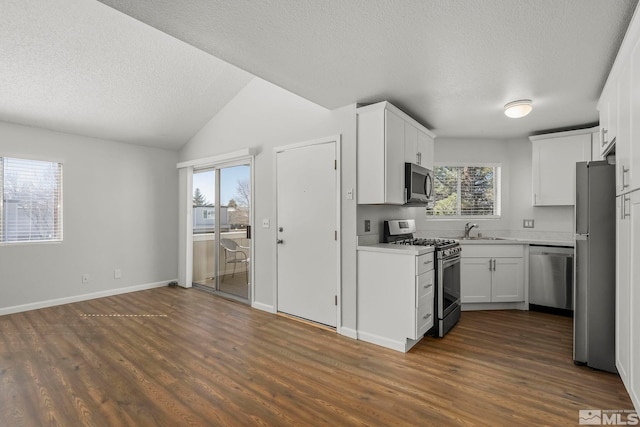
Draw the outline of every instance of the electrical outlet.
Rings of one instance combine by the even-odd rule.
[[[524,219],[523,222],[523,228],[534,228],[534,220],[532,219]]]
[[[270,220],[268,219],[263,219],[262,224],[263,228],[269,228],[270,226]]]
[[[349,200],[353,200],[354,198],[354,192],[353,188],[349,188],[347,191],[347,199]]]
[[[118,268],[114,270],[114,279],[121,279],[122,277],[122,273],[121,269]]]
[[[370,220],[364,220],[364,231],[366,232],[370,232],[371,230],[371,225]]]
[[[89,284],[89,274],[83,274],[82,277],[82,284]]]

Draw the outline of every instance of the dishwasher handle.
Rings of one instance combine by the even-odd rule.
[[[569,258],[573,258],[573,254],[560,253],[556,252],[543,252],[535,254],[538,255],[549,256],[564,257]]]

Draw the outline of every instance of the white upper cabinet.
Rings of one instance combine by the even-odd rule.
[[[404,204],[404,121],[397,114],[384,108],[377,108],[358,112],[357,119],[358,137],[357,164],[358,168],[357,172],[358,184],[357,199],[359,204]]]
[[[617,113],[618,122],[616,140],[616,194],[619,195],[624,193],[630,186],[630,172],[631,142],[631,108],[629,108],[631,101],[631,70],[630,61],[627,61],[622,68],[617,81],[617,91],[618,115]]]
[[[357,172],[358,184],[357,199],[359,204],[391,204],[400,205],[405,203],[404,184],[404,174],[405,162],[419,164],[430,169],[433,168],[433,143],[435,136],[427,129],[393,105],[387,102],[382,102],[357,109],[357,130],[358,134],[357,155]]]
[[[640,16],[637,9],[621,46],[598,103],[601,133],[601,149],[603,155],[615,147],[616,165],[616,191],[617,195],[625,194],[640,188],[640,125],[640,64]]]
[[[424,167],[433,171],[434,167],[434,138],[431,133],[428,133],[418,129],[418,152],[420,161],[419,164]]]
[[[530,137],[532,144],[533,205],[538,206],[548,206],[575,205],[575,163],[591,160],[592,140],[592,129],[577,130]]]
[[[631,79],[629,93],[630,106],[621,106],[621,108],[628,108],[630,111],[629,115],[630,137],[627,142],[628,146],[627,150],[629,158],[628,172],[626,177],[629,191],[640,189],[640,126],[638,125],[640,122],[640,35],[636,41],[632,55],[630,69]],[[619,174],[617,178],[621,178]]]
[[[409,122],[404,122],[404,140],[405,162],[419,164],[420,156],[418,146],[418,129]]]
[[[404,146],[405,152],[405,162],[418,164],[428,169],[433,170],[434,162],[433,158],[434,152],[434,139],[431,134],[418,128],[409,122],[405,122],[405,142]]]
[[[617,131],[617,110],[618,106],[617,99],[617,92],[615,86],[606,91],[606,95],[603,91],[603,95],[600,99],[599,105],[600,117],[600,148],[601,156],[604,156],[611,148],[616,141]]]

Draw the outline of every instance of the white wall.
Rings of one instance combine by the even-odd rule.
[[[0,156],[63,162],[63,225],[64,239],[62,243],[0,245],[0,314],[91,297],[123,292],[136,287],[155,286],[177,277],[177,221],[178,174],[175,168],[177,152],[168,151],[61,133],[30,127],[0,122]],[[90,277],[90,284],[81,284],[81,275],[87,273]],[[114,279],[114,268],[122,269],[122,279]]]
[[[275,199],[273,161],[275,155],[272,148],[334,135],[342,135],[341,171],[342,187],[342,324],[344,328],[355,330],[356,285],[355,270],[356,224],[356,200],[346,200],[346,189],[355,187],[356,142],[355,105],[330,111],[259,78],[255,78],[182,148],[180,155],[181,162],[232,152],[244,148],[255,148],[257,152],[255,159],[255,187],[254,202],[255,222],[253,240],[255,247],[253,267],[255,271],[254,296],[255,305],[264,308],[274,306],[275,222]],[[268,229],[261,228],[262,219],[270,219],[272,226]],[[304,164],[299,169],[304,172]]]
[[[531,170],[532,151],[530,141],[526,138],[506,140],[437,138],[435,142],[435,161],[441,163],[456,163],[460,162],[477,163],[500,163],[502,167],[502,216],[498,219],[473,219],[479,226],[478,231],[486,235],[539,239],[564,240],[571,240],[573,228],[573,207],[532,207],[532,177]],[[410,208],[387,206],[363,206],[358,206],[357,223],[357,231],[359,236],[382,234],[382,221],[388,219],[415,218],[419,235],[427,237],[457,237],[462,236],[467,219],[437,219],[426,217],[424,208]],[[535,229],[523,229],[523,219],[535,219]],[[371,219],[371,233],[364,233],[364,219]]]
[[[435,162],[501,163],[502,167],[502,214],[500,219],[474,219],[473,222],[479,225],[478,231],[486,235],[562,240],[571,238],[573,227],[573,207],[532,207],[532,147],[528,138],[505,140],[437,138],[435,146]],[[421,215],[417,227],[428,235],[461,236],[464,230],[464,224],[469,220],[437,220]],[[535,219],[535,229],[523,229],[523,219]]]

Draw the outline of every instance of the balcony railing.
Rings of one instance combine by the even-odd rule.
[[[193,282],[200,282],[209,280],[215,276],[215,265],[214,261],[216,240],[216,235],[213,233],[201,233],[193,235]],[[238,245],[249,248],[250,246],[250,240],[246,238],[247,230],[240,230],[236,231],[221,232],[219,237],[234,240]],[[225,262],[224,248],[220,248],[220,260],[219,262],[221,275],[231,275],[234,268],[233,264]],[[238,263],[236,266],[235,274],[245,275],[248,267],[248,263]],[[248,260],[250,256],[249,249],[242,249]]]

